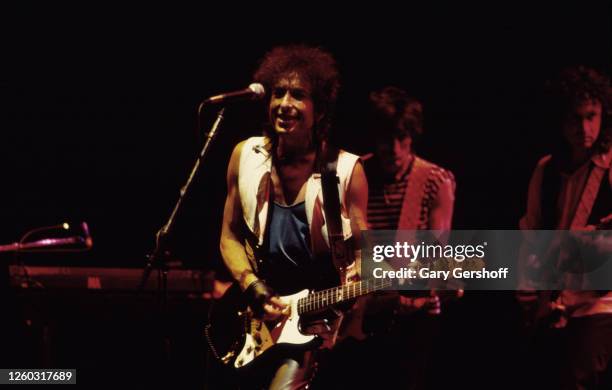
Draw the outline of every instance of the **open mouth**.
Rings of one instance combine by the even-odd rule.
[[[294,116],[278,116],[277,119],[277,126],[284,129],[288,129],[293,128],[296,124],[298,119]]]

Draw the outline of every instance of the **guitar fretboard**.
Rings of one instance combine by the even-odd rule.
[[[384,289],[392,286],[392,282],[387,279],[369,279],[358,282],[312,293],[306,297],[299,299],[297,304],[298,308],[298,313],[301,315],[309,312],[313,312],[324,309],[332,305],[338,304],[354,298],[368,294],[372,292]]]

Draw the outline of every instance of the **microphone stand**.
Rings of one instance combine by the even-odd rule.
[[[158,283],[157,290],[158,300],[163,327],[164,348],[165,358],[169,357],[169,348],[170,344],[167,332],[166,316],[167,312],[168,294],[167,286],[168,270],[167,261],[170,255],[167,245],[168,238],[175,224],[176,217],[191,186],[194,178],[198,172],[202,162],[208,153],[211,144],[224,117],[225,108],[223,108],[217,113],[217,117],[211,129],[208,133],[203,147],[197,159],[185,184],[180,190],[179,197],[167,221],[157,233],[155,247],[152,253],[147,257],[147,261],[137,291],[142,292],[153,269],[156,268],[158,272]],[[201,110],[205,103],[203,101],[198,108],[198,117],[200,116]]]

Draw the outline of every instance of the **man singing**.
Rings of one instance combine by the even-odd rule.
[[[362,166],[357,156],[342,150],[335,150],[327,141],[339,86],[338,72],[335,61],[330,54],[318,48],[303,46],[276,47],[266,54],[253,78],[265,86],[268,100],[267,110],[269,122],[262,137],[252,137],[238,144],[232,152],[227,175],[227,196],[225,204],[220,249],[225,263],[243,291],[253,311],[267,321],[281,320],[289,307],[277,297],[307,288],[325,288],[358,279],[359,232],[366,228],[367,184]],[[335,265],[330,253],[320,174],[324,165],[336,157],[343,233],[351,250],[352,263],[341,270]],[[313,368],[312,352],[289,355],[267,372],[256,375],[267,379],[262,383],[249,382],[254,386],[274,388],[304,388],[312,378]],[[326,347],[333,344],[340,320],[335,320],[320,333]],[[338,280],[338,271],[346,275],[345,280]]]

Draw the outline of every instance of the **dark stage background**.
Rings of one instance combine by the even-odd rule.
[[[525,205],[527,182],[537,158],[545,152],[548,130],[541,120],[539,98],[544,81],[564,65],[582,63],[610,69],[610,2],[593,2],[523,6],[510,2],[496,6],[469,5],[410,7],[404,10],[365,7],[331,15],[321,11],[316,14],[249,12],[230,18],[220,10],[136,10],[40,8],[18,14],[5,28],[0,91],[4,139],[1,242],[15,241],[30,228],[68,221],[89,221],[95,246],[89,253],[55,259],[87,265],[139,266],[152,245],[155,232],[166,220],[203,141],[202,132],[196,128],[196,106],[205,96],[246,87],[261,55],[277,44],[300,42],[321,45],[338,57],[343,83],[335,128],[337,144],[357,153],[367,152],[370,143],[361,125],[369,91],[391,83],[404,87],[425,102],[426,134],[416,148],[420,154],[454,171],[458,183],[454,222],[457,228],[515,228]],[[225,189],[224,176],[233,144],[260,131],[264,104],[239,104],[229,107],[224,125],[178,226],[174,253],[192,267],[209,267],[219,263],[217,244]],[[203,118],[205,126],[212,124],[213,112]]]
[[[486,5],[465,4],[420,6],[385,5],[377,2],[362,6],[348,5],[341,12],[331,12],[308,3],[301,9],[281,4],[256,11],[236,5],[234,10],[148,6],[133,10],[101,6],[77,9],[48,5],[3,14],[0,70],[1,169],[2,173],[0,243],[16,242],[30,228],[60,223],[88,221],[95,245],[89,253],[23,255],[27,264],[115,267],[140,267],[151,248],[156,230],[166,221],[204,139],[196,124],[196,106],[207,96],[248,86],[258,61],[266,51],[278,44],[303,43],[322,45],[338,59],[343,83],[334,130],[336,143],[352,152],[365,153],[371,145],[362,127],[368,92],[391,83],[405,88],[425,103],[425,135],[416,145],[419,154],[453,171],[457,181],[454,227],[470,229],[514,229],[525,207],[527,183],[537,159],[547,151],[550,131],[543,120],[541,99],[544,81],[564,66],[581,63],[610,72],[610,1],[523,3],[508,1]],[[264,104],[243,103],[230,106],[219,136],[179,220],[172,244],[174,256],[189,268],[220,268],[218,241],[225,189],[224,177],[233,144],[260,131]],[[480,295],[462,316],[512,300],[497,293],[487,297]],[[500,309],[491,313],[490,322],[507,323],[511,311]],[[208,127],[215,115],[208,111],[202,121]]]

